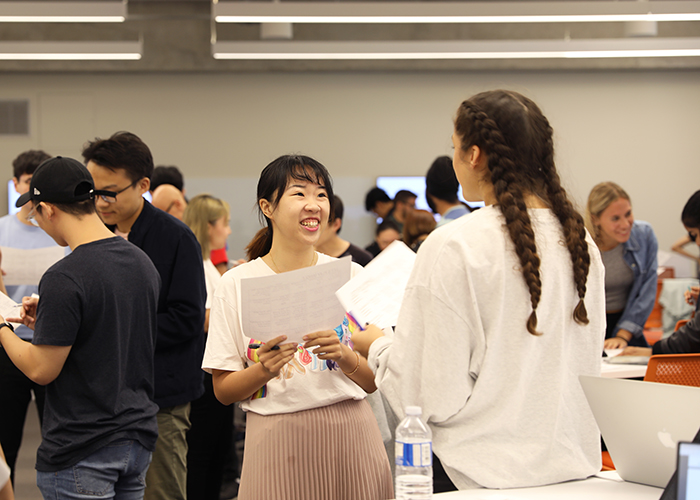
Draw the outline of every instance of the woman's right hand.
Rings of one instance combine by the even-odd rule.
[[[693,305],[697,304],[700,293],[700,286],[693,286],[689,290],[684,291],[684,296],[686,301],[689,305]]]
[[[261,366],[271,379],[277,377],[284,366],[292,360],[297,349],[297,343],[280,344],[288,338],[283,335],[270,340],[257,349],[257,355]],[[279,349],[273,349],[274,346],[279,346]]]

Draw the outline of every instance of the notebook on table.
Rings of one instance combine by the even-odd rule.
[[[700,427],[700,388],[631,380],[584,376],[579,376],[581,384],[618,474],[625,480],[638,483],[665,488],[676,469],[677,445],[679,441],[692,441]]]

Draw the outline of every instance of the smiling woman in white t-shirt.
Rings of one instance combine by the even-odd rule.
[[[391,471],[377,422],[366,399],[367,393],[375,391],[374,377],[365,360],[350,348],[348,326],[345,322],[334,330],[310,332],[304,336],[304,344],[286,342],[285,331],[265,344],[248,336],[241,324],[241,279],[270,276],[336,260],[314,250],[322,230],[327,227],[334,197],[329,174],[324,166],[310,157],[293,155],[275,159],[261,173],[257,192],[258,208],[266,225],[247,247],[250,261],[226,272],[214,295],[203,368],[212,373],[217,398],[224,404],[239,402],[247,414],[245,447],[238,499],[243,500],[353,500],[364,498],[379,500],[393,498]],[[303,295],[298,297],[298,316],[315,314],[315,304],[306,302]],[[354,264],[353,273],[362,268]]]

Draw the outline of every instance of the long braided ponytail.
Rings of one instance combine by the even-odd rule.
[[[577,290],[579,301],[574,310],[574,320],[580,324],[588,324],[588,318],[584,300],[586,292],[586,285],[590,262],[584,219],[574,208],[561,184],[560,178],[554,163],[553,132],[549,122],[533,101],[529,101],[528,106],[539,133],[543,139],[543,152],[539,156],[542,162],[540,167],[543,174],[547,197],[551,205],[552,210],[560,222],[564,233],[565,241],[571,257],[574,280]]]
[[[508,232],[520,263],[522,276],[529,291],[532,311],[527,321],[527,331],[533,335],[541,335],[537,330],[537,310],[541,297],[540,259],[536,249],[535,237],[525,200],[525,196],[534,195],[549,203],[561,224],[572,260],[574,279],[580,301],[574,311],[574,318],[578,323],[587,324],[588,320],[584,302],[586,283],[590,262],[582,218],[574,209],[560,183],[553,159],[553,144],[551,127],[534,102],[515,92],[497,90],[478,94],[461,104],[455,120],[455,130],[464,151],[473,145],[479,147],[487,156],[491,182],[498,206],[505,219]]]
[[[487,154],[491,180],[499,207],[506,221],[506,227],[515,246],[515,250],[520,262],[522,274],[529,291],[532,310],[527,322],[527,331],[538,336],[536,311],[541,297],[540,260],[537,252],[534,233],[524,199],[523,186],[518,177],[517,173],[520,167],[519,151],[513,148],[504,131],[494,119],[493,113],[487,113],[479,101],[481,94],[461,104],[460,113],[470,125],[471,136],[463,134],[456,125],[457,133],[462,137],[463,145],[477,145]],[[513,102],[508,96],[504,95],[500,100]],[[511,124],[510,128],[521,128]],[[461,121],[458,115],[457,124]]]

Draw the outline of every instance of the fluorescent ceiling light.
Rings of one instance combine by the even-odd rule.
[[[109,22],[124,22],[127,14],[127,0],[105,1],[78,1],[68,2],[28,1],[20,1],[0,2],[0,22],[18,22],[25,23],[58,22],[64,23],[71,22],[84,22],[88,23]]]
[[[136,60],[141,59],[142,53],[142,41],[136,42],[0,42],[0,60]]]
[[[588,22],[661,21],[700,21],[700,2],[687,0],[681,1],[658,0],[584,1],[549,2],[545,1],[493,2],[262,2],[219,1],[214,0],[212,14],[216,22],[225,23],[517,23]]]
[[[672,57],[700,57],[700,38],[673,38],[669,39],[626,39],[560,40],[470,41],[344,42],[216,42],[212,48],[214,58],[240,60],[411,60],[434,59],[539,59]]]

